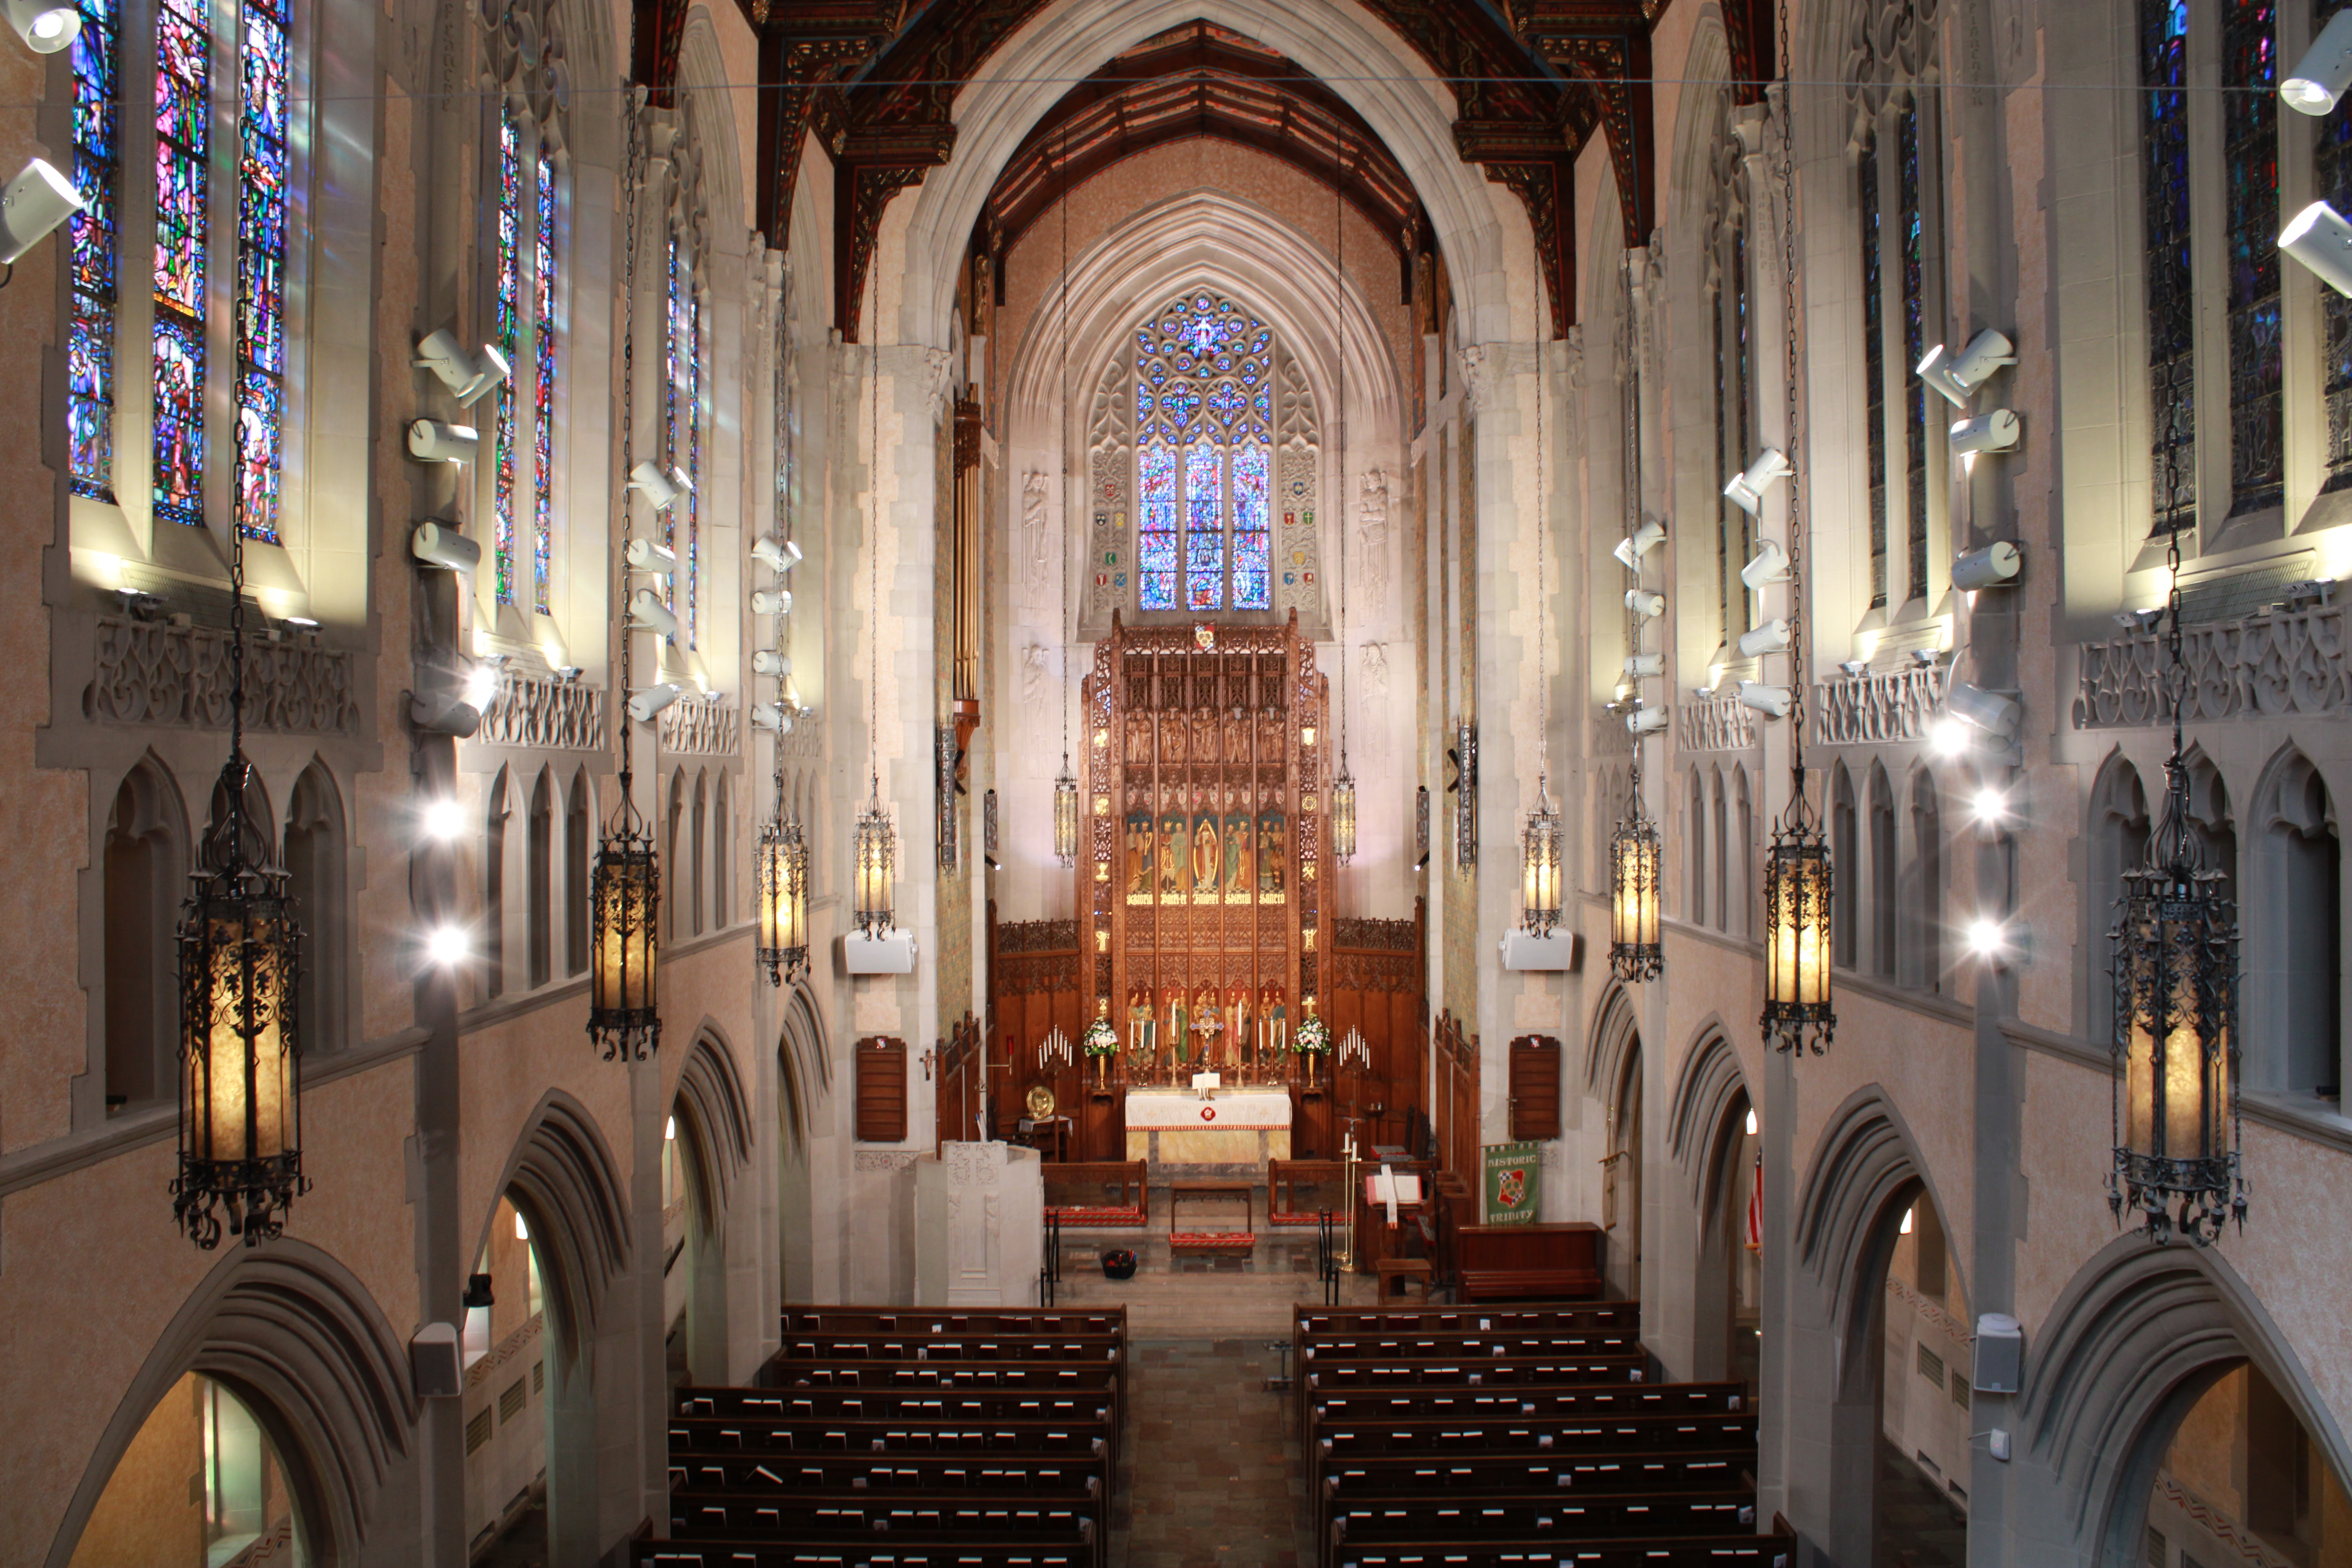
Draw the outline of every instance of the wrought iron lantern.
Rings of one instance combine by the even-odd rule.
[[[2110,1207],[2119,1219],[2129,1207],[2152,1239],[2164,1243],[2175,1230],[2200,1245],[2211,1243],[2229,1221],[2243,1222],[2246,1208],[2239,1146],[2236,921],[2219,870],[2205,868],[2189,817],[2186,770],[2177,752],[2168,765],[2164,816],[2146,865],[2125,874],[2114,940],[2116,1150],[2108,1184]]]
[[[1357,848],[1357,816],[1358,795],[1356,784],[1346,763],[1343,751],[1341,767],[1329,791],[1329,811],[1335,861],[1344,867],[1351,862]]]
[[[236,739],[220,783],[224,806],[183,912],[178,932],[182,1082],[178,1173],[171,1187],[178,1225],[201,1249],[216,1247],[224,1227],[249,1246],[280,1236],[292,1198],[310,1186],[300,1171],[298,989],[299,934],[289,906],[285,872],[254,863],[246,840],[259,837],[245,807],[251,768]],[[241,571],[234,568],[239,597],[233,652],[232,712],[242,715]]]
[[[785,977],[808,966],[806,887],[807,858],[801,826],[796,818],[781,818],[761,826],[757,852],[758,962],[765,968],[772,984],[781,985]]]
[[[1773,836],[1765,868],[1765,931],[1766,995],[1761,1023],[1768,1042],[1780,1049],[1822,1052],[1833,1037],[1835,1019],[1832,999],[1833,870],[1828,841],[1814,820],[1801,782],[1793,802]]]
[[[1658,826],[1643,813],[1637,797],[1630,816],[1617,826],[1610,844],[1611,908],[1611,967],[1615,977],[1628,983],[1655,979],[1663,971],[1663,948],[1660,931],[1662,847]]]
[[[1075,867],[1078,850],[1080,816],[1078,787],[1068,759],[1066,742],[1062,769],[1055,783],[1054,804],[1054,839],[1055,854],[1059,865],[1066,868]]]
[[[1561,914],[1563,871],[1563,828],[1560,816],[1549,800],[1548,781],[1539,774],[1538,805],[1526,819],[1521,831],[1522,868],[1522,928],[1535,937],[1549,936],[1557,927]]]
[[[895,826],[878,795],[878,773],[874,776],[870,798],[856,825],[855,845],[854,915],[859,930],[871,939],[886,937],[894,928],[895,863],[897,849]]]

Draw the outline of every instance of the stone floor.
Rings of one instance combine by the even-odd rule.
[[[1962,1568],[1968,1560],[1966,1515],[1940,1485],[1894,1447],[1881,1439],[1876,1561],[1885,1568]]]
[[[1283,1368],[1287,1308],[1282,1336],[1134,1341],[1123,1481],[1111,1510],[1110,1568],[1301,1568],[1315,1557],[1307,1514],[1305,1471],[1288,1394],[1266,1391],[1265,1381]]]

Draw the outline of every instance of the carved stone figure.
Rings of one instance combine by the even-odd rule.
[[[1024,479],[1022,517],[1024,584],[1033,599],[1046,593],[1050,585],[1050,555],[1047,533],[1047,478],[1043,472],[1033,470]]]
[[[1377,468],[1361,475],[1356,521],[1357,542],[1364,599],[1379,612],[1386,604],[1389,525],[1389,501],[1387,475]]]
[[[1051,686],[1048,650],[1043,644],[1033,642],[1023,649],[1022,690],[1024,706],[1034,718],[1042,717]]]

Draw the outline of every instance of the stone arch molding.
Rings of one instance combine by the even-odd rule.
[[[404,1346],[361,1281],[331,1255],[301,1242],[282,1238],[258,1249],[239,1248],[214,1268],[173,1317],[131,1383],[100,1438],[46,1559],[47,1568],[66,1568],[105,1486],[148,1416],[183,1374],[197,1372],[228,1384],[247,1399],[289,1465],[306,1528],[320,1534],[327,1562],[359,1563],[366,1547],[374,1560],[398,1561],[398,1546],[369,1538],[401,1529],[400,1513],[385,1496],[410,1458],[410,1436],[419,1415]]]
[[[1717,1189],[1724,1144],[1718,1135],[1733,1106],[1743,1101],[1754,1104],[1739,1058],[1718,1024],[1710,1024],[1685,1061],[1675,1088],[1668,1123],[1669,1148],[1683,1170],[1694,1201],[1706,1205]]]
[[[919,185],[903,236],[886,235],[874,268],[887,309],[892,279],[898,281],[896,334],[898,341],[939,348],[948,343],[958,260],[994,182],[1023,139],[1066,89],[1118,53],[1167,29],[1202,20],[1244,34],[1293,59],[1350,103],[1394,153],[1427,209],[1465,310],[1467,342],[1531,341],[1542,331],[1540,290],[1510,284],[1536,277],[1532,230],[1515,203],[1497,202],[1481,170],[1462,162],[1452,139],[1451,95],[1391,29],[1351,0],[1128,0],[1118,6],[1069,3],[1046,7],[997,49],[956,98],[957,156]]]
[[[1613,979],[1606,985],[1596,1009],[1593,1025],[1588,1036],[1585,1077],[1587,1089],[1601,1096],[1613,1109],[1616,1091],[1624,1080],[1630,1058],[1641,1048],[1639,1024],[1629,989]]]
[[[749,1166],[753,1137],[750,1101],[731,1052],[714,1026],[706,1020],[683,1062],[675,1098],[686,1103],[699,1157],[698,1163],[709,1190],[703,1194],[705,1226],[715,1230],[727,1212],[733,1188]]]
[[[568,1361],[576,1365],[592,1338],[606,1289],[628,1268],[634,1242],[626,1188],[603,1133],[585,1106],[561,1089],[550,1089],[530,1114],[492,1194],[491,1215],[497,1195],[512,1194],[542,1253],[542,1289],[552,1331],[560,1338]],[[491,1215],[485,1215],[483,1239]]]
[[[780,1088],[785,1101],[791,1136],[804,1147],[814,1129],[814,1103],[819,1094],[831,1084],[831,1050],[822,1007],[809,973],[804,970],[787,982],[782,999],[782,1017],[777,1043],[781,1073]]]
[[[2182,1246],[2153,1247],[2136,1235],[2119,1237],[2085,1263],[2054,1303],[2030,1351],[2018,1408],[2030,1476],[2049,1491],[2035,1513],[2073,1531],[2072,1561],[2128,1568],[2139,1562],[2140,1508],[2177,1421],[2216,1376],[2241,1359],[2252,1363],[2290,1403],[2339,1478],[2352,1474],[2352,1451],[2306,1369],[2249,1287],[2216,1249]]]
[[[1948,1216],[1905,1119],[1885,1089],[1874,1082],[1856,1089],[1827,1120],[1802,1182],[1795,1231],[1798,1261],[1811,1273],[1823,1300],[1831,1303],[1830,1320],[1843,1371],[1847,1351],[1859,1349],[1871,1304],[1860,1289],[1877,1220],[1898,1195],[1910,1187],[1924,1188],[1939,1215]],[[1951,1266],[1959,1269],[1963,1250],[1955,1247]]]

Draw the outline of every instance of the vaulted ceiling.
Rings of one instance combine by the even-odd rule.
[[[761,40],[758,225],[782,244],[804,138],[813,129],[835,164],[835,321],[851,338],[883,210],[891,197],[952,157],[956,137],[951,108],[958,87],[1051,0],[739,0]],[[1574,160],[1596,130],[1607,139],[1627,244],[1644,244],[1654,226],[1649,35],[1666,0],[1364,0],[1456,95],[1455,150],[1522,200],[1542,259],[1556,335],[1572,321],[1571,183]],[[1412,246],[1418,204],[1397,160],[1340,97],[1287,60],[1243,37],[1202,24],[1177,29],[1128,51],[1069,90],[1031,132],[998,178],[975,239],[996,256],[1071,184],[1144,148],[1191,136],[1214,136],[1256,147],[1328,181],[1403,247]],[[688,0],[639,0],[634,68],[661,104],[673,96]],[[1752,102],[1772,72],[1769,0],[1725,0],[1736,96]]]

